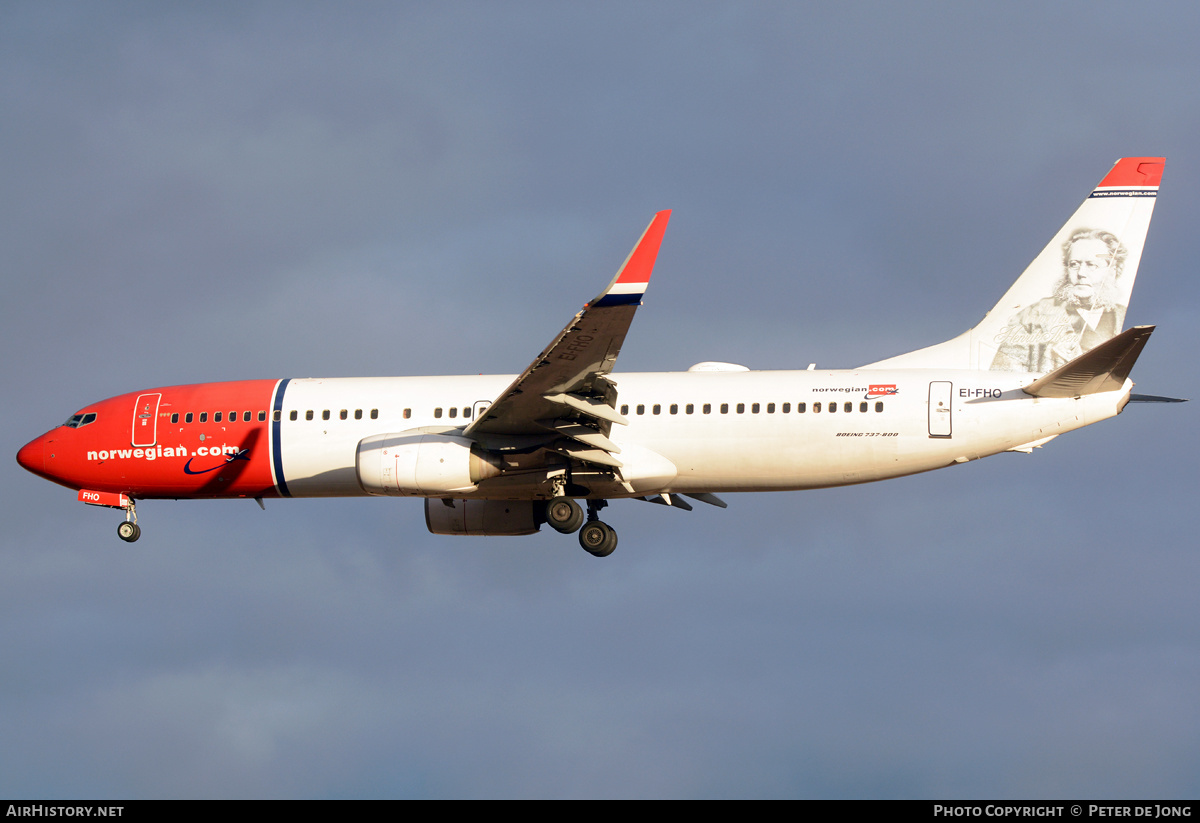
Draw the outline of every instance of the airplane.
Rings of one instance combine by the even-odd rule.
[[[140,538],[135,501],[174,498],[282,498],[368,495],[423,498],[428,531],[442,535],[528,535],[546,525],[563,534],[576,533],[583,549],[602,558],[616,549],[617,533],[597,516],[610,500],[631,498],[691,511],[691,500],[726,508],[718,493],[802,490],[876,481],[942,468],[1007,451],[1030,453],[1059,435],[1119,414],[1130,401],[1174,401],[1170,398],[1133,395],[1129,375],[1154,326],[1122,327],[1165,163],[1164,157],[1121,158],[980,323],[951,340],[848,370],[755,371],[732,363],[702,362],[683,372],[615,374],[616,359],[652,274],[671,211],[657,212],[610,284],[576,314],[520,375],[251,380],[155,388],[123,394],[82,408],[61,425],[21,447],[16,460],[27,470],[76,491],[79,502],[124,511],[117,535],[129,543]]]

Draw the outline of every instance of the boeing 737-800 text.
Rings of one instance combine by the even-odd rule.
[[[20,450],[16,459],[29,471],[75,490],[83,503],[124,509],[118,533],[127,542],[140,537],[134,501],[161,498],[296,497],[382,495],[423,497],[427,526],[435,534],[516,535],[535,533],[543,523],[562,533],[578,532],[581,546],[598,557],[610,554],[618,542],[614,530],[596,517],[609,500],[628,497],[690,510],[692,500],[725,507],[716,493],[810,489],[886,479],[940,468],[1006,451],[1028,452],[1065,432],[1117,415],[1132,398],[1130,371],[1154,327],[1122,328],[1164,165],[1163,158],[1121,158],[978,326],[949,341],[847,371],[754,371],[727,363],[700,363],[685,372],[617,374],[612,369],[650,278],[670,212],[657,213],[610,284],[570,320],[521,375],[257,380],[157,388],[120,395],[85,407]]]

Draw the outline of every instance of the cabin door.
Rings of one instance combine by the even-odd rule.
[[[491,400],[474,401],[472,412],[472,420],[477,420],[481,414],[483,414],[490,406],[492,402]]]
[[[929,384],[928,405],[928,428],[930,437],[952,437],[952,416],[951,407],[952,383],[944,381],[934,381]]]
[[[161,393],[139,395],[135,403],[132,425],[132,446],[137,447],[153,447],[156,442],[156,430],[159,404],[161,399]]]

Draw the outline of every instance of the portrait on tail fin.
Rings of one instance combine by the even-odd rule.
[[[1122,330],[1130,289],[1120,282],[1127,253],[1118,236],[1101,229],[1081,228],[1073,231],[1062,247],[1062,272],[1053,293],[1015,314],[997,336],[998,351],[990,366],[990,370],[1046,373],[1058,368],[1113,337]]]

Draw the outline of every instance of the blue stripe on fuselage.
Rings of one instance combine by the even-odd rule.
[[[283,497],[291,497],[284,478],[281,449],[281,431],[283,402],[284,394],[290,378],[285,378],[280,381],[276,388],[273,406],[271,429],[271,451],[277,492]]]

